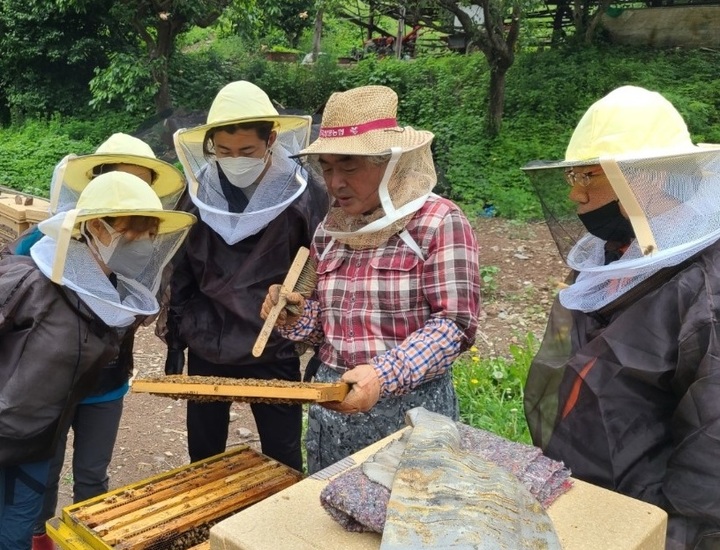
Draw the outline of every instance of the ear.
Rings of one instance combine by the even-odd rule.
[[[268,141],[268,148],[272,147],[272,146],[275,142],[277,138],[277,131],[273,130],[270,134]]]
[[[101,221],[97,218],[93,218],[86,222],[86,226],[88,231],[93,238],[100,240],[104,245],[107,238],[108,234],[107,230]]]
[[[98,218],[94,218],[86,221],[86,226],[93,236],[97,236],[103,228]]]

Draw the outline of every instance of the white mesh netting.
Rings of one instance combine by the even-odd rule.
[[[159,308],[156,296],[161,280],[162,271],[184,239],[187,230],[161,234],[154,239],[154,252],[148,264],[140,275],[133,280],[117,274],[117,288],[113,286],[92,255],[87,245],[76,240],[71,240],[69,244],[63,272],[62,284],[78,293],[83,302],[108,325],[118,327],[128,326],[135,321],[136,316],[149,316],[158,312]],[[31,255],[36,264],[46,276],[51,277],[56,254],[56,241],[46,235],[31,248]]]
[[[620,178],[608,174],[615,189],[626,184],[640,209],[635,216],[630,212],[630,219],[638,234],[640,225],[646,222],[654,241],[654,250],[644,255],[636,239],[619,260],[604,266],[604,241],[586,233],[576,216],[576,205],[567,198],[569,190],[561,170],[541,170],[529,172],[542,203],[551,232],[569,266],[579,272],[575,283],[560,292],[560,301],[566,308],[584,311],[595,311],[613,301],[661,269],[679,264],[702,250],[720,238],[720,150],[707,150],[687,154],[655,158],[617,160]]]
[[[249,203],[243,212],[230,212],[228,202],[221,187],[217,163],[214,157],[206,158],[203,153],[202,142],[191,142],[183,139],[183,129],[175,133],[175,142],[179,157],[189,181],[189,191],[191,199],[198,209],[201,218],[229,244],[234,244],[262,230],[294,201],[307,187],[307,174],[290,155],[296,153],[307,138],[307,127],[279,133],[276,141],[271,148],[272,153],[271,164],[257,188],[249,199]]]
[[[367,215],[349,216],[340,207],[332,206],[323,224],[323,229],[337,240],[357,248],[365,248],[377,246],[387,241],[389,237],[403,229],[414,213],[421,208],[429,196],[437,180],[434,164],[429,143],[421,147],[400,153],[396,164],[390,159],[385,176],[378,189],[382,207]],[[308,161],[314,170],[320,171],[317,155],[309,156]]]

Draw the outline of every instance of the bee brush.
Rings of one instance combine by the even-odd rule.
[[[257,338],[252,350],[253,357],[258,357],[262,354],[280,313],[284,307],[291,313],[298,315],[303,313],[296,304],[287,304],[286,295],[291,292],[298,292],[306,298],[310,296],[315,288],[317,281],[317,275],[315,263],[309,258],[309,248],[301,247],[298,251],[294,260],[281,286],[278,302],[270,311]]]

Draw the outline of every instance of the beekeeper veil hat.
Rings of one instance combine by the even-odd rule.
[[[110,326],[125,326],[131,324],[137,316],[151,315],[159,311],[155,295],[159,290],[161,271],[172,257],[196,219],[193,215],[182,212],[164,210],[160,199],[142,179],[127,173],[116,171],[95,177],[81,193],[75,208],[55,215],[39,224],[39,228],[46,236],[31,248],[31,256],[43,273],[55,283],[69,287],[76,292],[86,304]],[[153,250],[148,262],[137,276],[132,278],[117,274],[117,287],[112,284],[95,259],[86,241],[90,238],[84,224],[91,219],[117,218],[123,216],[140,216],[156,218],[158,222],[158,235],[152,240]]]
[[[185,179],[182,173],[174,166],[157,158],[150,146],[139,138],[123,133],[115,133],[99,146],[93,154],[79,156],[69,155],[62,159],[55,168],[51,184],[50,199],[50,215],[73,208],[77,202],[80,194],[92,179],[101,173],[113,170],[120,164],[131,165],[149,169],[152,173],[151,188],[160,199],[165,209],[174,209],[185,188]]]
[[[325,107],[318,139],[301,151],[299,155],[308,156],[313,164],[321,154],[387,157],[388,163],[378,190],[382,207],[370,215],[348,216],[337,205],[331,208],[323,224],[324,230],[337,240],[357,248],[366,248],[380,245],[392,235],[402,230],[415,212],[423,206],[437,180],[430,147],[433,137],[433,133],[400,126],[397,121],[398,96],[389,87],[372,85],[332,94]]]
[[[312,117],[296,115],[280,115],[265,91],[248,81],[237,81],[224,86],[215,98],[208,113],[206,124],[194,128],[177,130],[174,137],[176,152],[188,178],[190,198],[198,208],[201,218],[229,244],[234,244],[262,230],[294,201],[307,187],[307,174],[291,156],[308,144]],[[220,169],[215,155],[213,137],[216,131],[226,129],[231,133],[235,132],[239,125],[252,125],[258,123],[270,123],[277,137],[270,147],[269,165],[260,182],[252,187],[252,193],[248,193],[248,203],[241,212],[232,207],[223,188],[224,175]]]
[[[568,308],[592,311],[609,303],[662,268],[677,265],[720,238],[720,150],[714,146],[697,146],[692,143],[686,124],[677,109],[659,93],[633,86],[622,86],[594,103],[584,114],[572,135],[563,161],[529,163],[524,169],[529,176],[539,197],[552,234],[569,266],[580,273],[574,285],[561,292],[561,300]],[[577,205],[568,199],[570,189],[565,180],[564,171],[594,165],[600,165],[632,226],[636,238],[618,261],[604,265],[605,242],[587,233],[577,218]]]

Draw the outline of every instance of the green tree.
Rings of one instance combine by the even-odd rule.
[[[315,11],[313,0],[281,0],[274,2],[263,2],[263,8],[267,24],[277,27],[283,32],[290,47],[296,48],[304,30],[313,26],[314,20],[312,16]]]
[[[95,2],[95,9],[86,12],[83,7],[39,0],[0,0],[0,101],[5,107],[0,109],[0,116],[5,122],[21,120],[26,117],[42,117],[54,113],[70,114],[78,111],[89,99],[88,81],[92,78],[94,66],[107,64],[107,52],[117,45],[113,35],[107,34],[104,19],[111,2]]]
[[[436,0],[439,4],[457,17],[470,44],[475,45],[484,55],[489,65],[490,73],[488,108],[486,123],[488,133],[492,136],[498,135],[501,129],[503,116],[506,74],[514,62],[516,45],[518,40],[523,9],[522,0],[484,0],[468,3],[455,0]],[[481,7],[482,21],[478,23],[477,18],[472,17],[466,8]]]
[[[128,37],[128,51],[123,55],[115,55],[108,67],[96,71],[96,77],[91,85],[96,102],[111,102],[119,98],[127,99],[128,92],[136,92],[144,74],[149,74],[154,97],[155,111],[159,114],[173,106],[168,79],[171,58],[175,52],[178,35],[194,26],[204,28],[215,22],[232,0],[115,0],[109,12],[108,25],[113,22],[130,27],[133,34]],[[137,78],[116,80],[113,76],[138,67],[142,69],[134,71]],[[83,4],[87,10],[94,2],[89,0],[65,0],[76,5]],[[133,61],[133,55],[141,56],[142,62]]]

